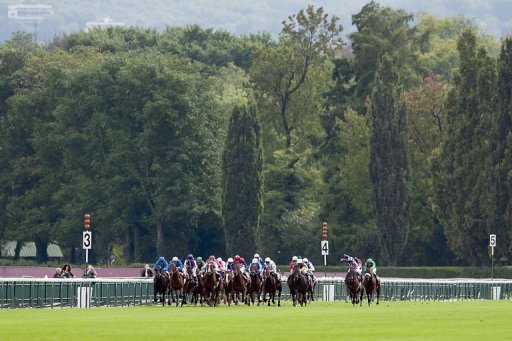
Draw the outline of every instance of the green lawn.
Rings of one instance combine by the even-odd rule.
[[[196,307],[185,307],[181,308],[156,306],[147,307],[79,309],[75,308],[53,309],[0,309],[0,340],[37,340],[42,339],[55,340],[59,339],[78,340],[118,339],[133,340],[137,339],[152,340],[153,335],[172,340],[310,340],[396,340],[412,339],[451,340],[512,340],[512,301],[407,302],[383,302],[378,306],[355,307],[343,302],[316,302],[306,307],[294,307],[286,300],[282,307],[248,307],[244,306]]]

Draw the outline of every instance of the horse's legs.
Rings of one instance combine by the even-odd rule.
[[[282,287],[279,287],[278,290],[278,306],[280,306],[280,300],[282,289]],[[275,294],[274,295],[275,297]]]

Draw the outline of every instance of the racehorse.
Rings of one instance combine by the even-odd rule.
[[[314,293],[317,281],[316,280],[315,276],[311,273],[307,275],[307,277],[309,285],[307,291],[307,297],[308,301],[314,301]]]
[[[170,290],[169,285],[170,281],[167,273],[162,270],[158,265],[155,270],[155,277],[153,278],[154,294],[154,302],[157,303],[157,294],[161,294],[160,302],[162,302],[162,306],[165,306],[165,301],[166,295]],[[168,302],[169,306],[171,303],[170,296]]]
[[[222,287],[222,281],[219,273],[214,270],[214,266],[213,262],[208,262],[206,266],[206,270],[203,278],[204,286],[204,295],[209,306],[213,304],[214,308],[215,307],[220,296],[221,291]]]
[[[196,270],[196,279],[195,281],[192,272],[192,268],[187,268],[187,276],[185,284],[184,297],[182,303],[182,305],[189,302],[192,303],[192,301],[197,304],[199,300],[202,305],[203,292],[204,288],[203,280],[199,269]]]
[[[362,306],[363,286],[356,271],[354,269],[350,269],[345,278],[345,282],[347,289],[347,293],[350,297],[353,304],[354,305],[358,303]]]
[[[229,307],[234,299],[233,276],[233,271],[226,271],[224,280],[223,285],[225,297],[225,303],[227,303]]]
[[[260,305],[261,301],[260,297],[262,288],[262,280],[260,277],[259,272],[257,268],[257,264],[253,263],[252,263],[250,267],[250,283],[248,287],[248,298],[247,304],[250,305],[250,303],[254,304],[255,302],[254,294],[257,294],[258,306]]]
[[[243,274],[240,268],[240,264],[235,264],[233,271],[233,282],[234,296],[235,304],[238,305],[239,298],[240,300],[239,294],[241,294],[241,299],[244,300],[244,303],[247,302],[246,296],[248,283],[249,282]]]
[[[308,303],[306,298],[307,290],[309,285],[308,281],[304,275],[303,275],[298,267],[295,267],[290,275],[287,280],[288,285],[293,301],[293,305],[296,306],[298,302],[302,306]]]
[[[278,296],[278,306],[280,306],[280,298],[282,290],[282,286],[281,282],[277,277],[272,275],[269,268],[265,268],[263,272],[263,292],[262,296],[263,302],[266,302],[266,294],[269,294],[268,306],[270,306],[270,300],[275,306],[275,296],[277,290]]]
[[[181,298],[184,296],[185,282],[184,276],[178,269],[174,263],[171,263],[169,271],[170,275],[170,294],[173,302],[176,302],[176,306],[178,306],[179,300]],[[174,294],[177,296],[175,300]]]
[[[378,305],[379,303],[380,291],[380,284],[375,277],[374,277],[369,268],[368,267],[364,275],[363,284],[367,297],[369,307],[371,303],[374,299],[374,295],[376,292],[377,296],[377,300],[376,304]]]

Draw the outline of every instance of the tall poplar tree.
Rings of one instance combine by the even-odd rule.
[[[512,255],[512,231],[510,228],[512,221],[512,188],[511,181],[512,159],[512,37],[508,37],[503,43],[498,63],[498,87],[497,92],[498,96],[497,100],[498,106],[496,118],[492,120],[493,124],[493,130],[491,148],[490,154],[492,159],[491,183],[490,188],[492,193],[490,210],[489,225],[489,232],[497,235],[498,244],[496,250],[497,255],[506,257]]]
[[[447,240],[450,247],[459,258],[471,264],[487,264],[486,248],[488,236],[487,219],[490,196],[488,180],[492,173],[490,169],[489,146],[490,116],[495,109],[496,74],[495,63],[487,54],[485,49],[478,47],[475,33],[469,30],[464,32],[458,42],[458,48],[460,59],[460,67],[455,79],[453,90],[449,96],[447,130],[439,158],[434,164],[436,175],[434,179],[439,215],[444,227]]]
[[[371,115],[370,161],[370,175],[371,179],[376,223],[378,230],[379,241],[384,262],[390,265],[396,265],[407,241],[409,227],[408,218],[407,189],[406,181],[408,164],[406,152],[406,113],[405,104],[401,97],[398,72],[395,55],[386,53],[382,58],[376,76],[370,105]]]
[[[224,218],[226,247],[227,254],[243,254],[248,255],[256,250],[258,243],[259,220],[262,209],[262,169],[263,165],[261,139],[261,130],[255,107],[239,106],[235,107],[230,121],[226,145],[223,160],[223,202],[222,213]]]

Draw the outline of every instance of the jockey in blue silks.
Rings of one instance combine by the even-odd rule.
[[[159,257],[159,258],[156,262],[153,268],[154,271],[157,267],[159,267],[164,271],[168,271],[169,267],[169,265],[167,261],[166,261],[164,257]]]
[[[176,257],[176,256],[172,258],[172,261],[175,265],[177,269],[181,272],[183,272],[183,265],[181,261],[178,257]]]
[[[260,264],[262,269],[264,269],[266,266],[264,259],[263,260],[257,252],[256,254],[254,254],[253,258],[256,258]]]

